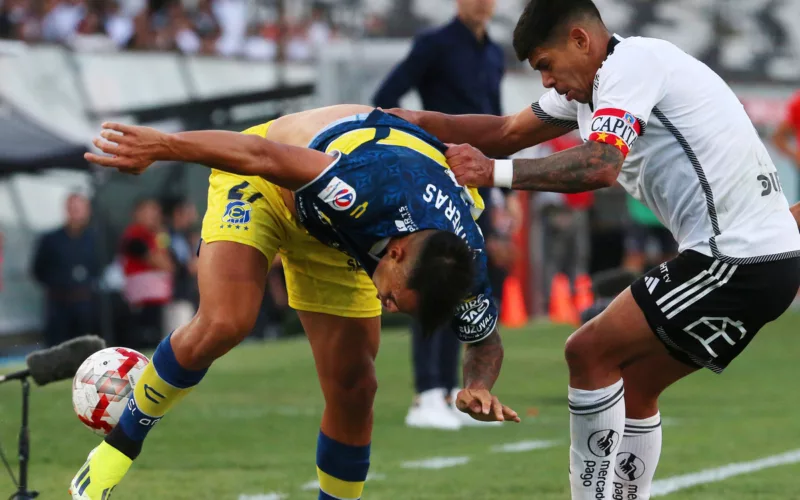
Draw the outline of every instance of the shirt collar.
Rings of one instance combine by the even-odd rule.
[[[486,46],[492,42],[486,29],[483,40],[478,40],[475,36],[473,32],[464,24],[458,16],[455,16],[450,24],[451,25],[463,34],[467,35],[473,42],[480,46]]]
[[[624,40],[623,38],[615,33],[610,39],[607,46],[607,57],[613,54],[616,47],[620,42]]]

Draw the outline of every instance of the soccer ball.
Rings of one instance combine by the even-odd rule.
[[[132,395],[137,381],[149,361],[147,357],[136,351],[120,347],[102,349],[87,358],[79,368],[73,380],[72,391],[73,408],[81,422],[88,428],[100,436],[105,436],[116,426]]]

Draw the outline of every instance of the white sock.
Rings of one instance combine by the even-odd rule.
[[[662,441],[662,434],[660,412],[654,416],[643,420],[626,419],[625,424],[624,436],[616,457],[615,478],[615,495],[618,490],[621,494],[620,498],[627,500],[649,500],[653,478],[660,456]]]
[[[621,378],[617,383],[605,388],[591,391],[569,388],[570,427],[571,435],[570,458],[570,480],[573,500],[612,500],[615,458],[622,438],[625,425],[625,411],[623,382]]]

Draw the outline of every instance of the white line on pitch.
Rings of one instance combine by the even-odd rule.
[[[491,448],[491,452],[502,453],[509,453],[522,452],[543,449],[550,448],[558,445],[560,441],[533,440],[535,441],[522,441],[495,446]]]
[[[287,496],[280,493],[267,493],[265,494],[247,495],[243,494],[238,497],[238,500],[282,500],[288,498]]]
[[[466,456],[458,456],[456,457],[434,457],[427,459],[415,461],[408,461],[400,463],[402,468],[413,469],[442,469],[466,464],[470,461],[470,457]]]
[[[651,491],[651,497],[667,495],[677,491],[698,485],[722,481],[731,477],[750,473],[769,468],[796,463],[800,462],[800,449],[748,462],[731,463],[720,467],[704,470],[694,473],[654,481]]]
[[[304,491],[311,491],[319,489],[319,484],[318,480],[313,480],[308,482],[301,485],[300,489]],[[386,474],[376,473],[368,473],[366,480],[367,482],[372,481],[377,481],[382,480],[386,478]]]

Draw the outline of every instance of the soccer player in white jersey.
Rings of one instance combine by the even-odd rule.
[[[570,480],[573,499],[648,500],[662,439],[657,399],[664,389],[703,366],[719,373],[741,352],[763,325],[779,317],[789,306],[800,287],[800,236],[773,164],[742,106],[726,83],[708,67],[666,41],[648,38],[623,38],[608,32],[592,0],[531,0],[522,14],[513,36],[516,55],[541,73],[544,86],[550,89],[539,101],[516,115],[504,117],[473,115],[459,116],[391,110],[428,130],[447,143],[467,143],[451,147],[446,156],[461,185],[504,186],[522,190],[578,192],[608,187],[617,182],[652,209],[680,244],[680,255],[649,272],[621,294],[603,313],[570,336],[565,348],[569,371],[569,406],[571,414]],[[578,128],[585,144],[543,159],[491,160],[483,155],[504,156],[561,135]]]

